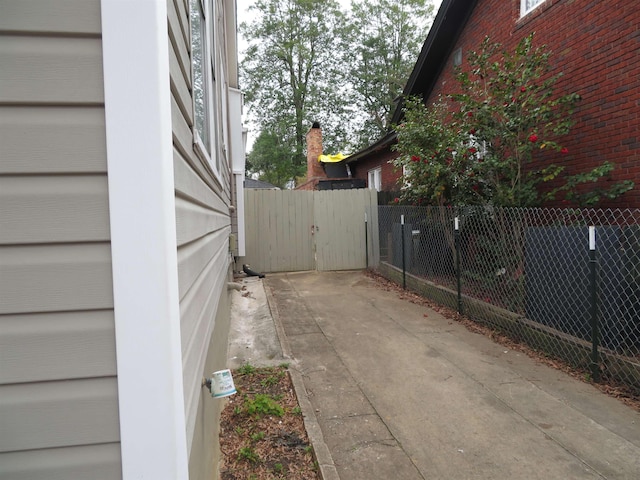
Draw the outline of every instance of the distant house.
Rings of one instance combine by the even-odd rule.
[[[536,45],[546,44],[552,52],[552,64],[565,75],[557,84],[558,93],[578,92],[582,98],[575,115],[576,124],[571,133],[563,142],[571,153],[563,158],[568,174],[578,173],[606,161],[617,164],[612,180],[617,181],[629,179],[636,181],[636,188],[609,205],[617,206],[640,207],[640,79],[640,59],[638,41],[640,26],[640,11],[636,0],[605,0],[597,2],[578,2],[559,0],[443,0],[441,6],[412,73],[405,87],[403,97],[420,94],[428,104],[435,101],[438,95],[452,93],[455,87],[454,66],[466,60],[468,52],[478,49],[486,35],[509,51],[523,38],[534,32]],[[396,133],[392,131],[374,144],[346,159],[354,177],[366,180],[369,187],[381,190],[399,190],[401,173],[387,162],[398,155],[391,148],[396,142]],[[402,118],[402,101],[393,115],[393,123],[398,124]]]
[[[279,190],[280,188],[270,183],[255,179],[249,178],[245,178],[244,183],[244,189],[266,189]]]
[[[236,49],[236,1],[213,0],[32,0],[20,2],[0,0],[0,325],[0,479],[207,479],[215,478],[220,405],[202,385],[202,378],[225,366],[230,312],[228,281],[232,275],[234,254],[229,245],[245,246],[229,239],[242,231],[244,153]]]

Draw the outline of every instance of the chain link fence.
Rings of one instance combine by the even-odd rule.
[[[579,368],[586,368],[594,379],[624,384],[636,395],[640,395],[640,210],[550,209],[528,209],[477,207],[457,208],[379,206],[380,270],[383,275],[437,302],[447,305],[474,320],[500,330],[514,339]]]

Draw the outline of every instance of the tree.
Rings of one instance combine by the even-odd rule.
[[[257,0],[251,9],[257,13],[256,20],[249,25],[241,24],[241,32],[249,42],[241,68],[242,83],[252,122],[264,136],[263,140],[274,146],[279,142],[282,148],[287,143],[286,154],[272,160],[289,164],[285,169],[294,178],[304,170],[305,158],[303,151],[306,131],[314,121],[319,121],[324,127],[325,146],[329,148],[346,142],[344,129],[339,128],[340,122],[344,122],[344,105],[340,100],[338,68],[340,64],[339,53],[343,51],[341,29],[345,22],[336,0]]]
[[[279,134],[262,130],[254,142],[252,151],[247,155],[246,168],[248,173],[257,173],[260,180],[268,182],[283,189],[287,187],[292,178],[295,178],[300,175],[299,169],[294,168],[296,152]]]
[[[433,7],[429,0],[354,0],[351,5],[350,28],[350,59],[348,76],[353,83],[354,102],[362,120],[357,132],[355,141],[359,147],[369,145],[386,133],[390,127],[390,120],[395,108],[395,101],[401,94],[412,70],[433,19]]]
[[[398,137],[397,149],[402,154],[396,161],[397,167],[404,167],[406,187],[402,198],[408,202],[438,205],[538,206],[561,197],[580,205],[594,205],[603,198],[615,198],[633,187],[632,181],[620,182],[606,188],[597,185],[598,180],[608,175],[614,167],[606,162],[592,170],[574,175],[564,175],[565,167],[555,162],[570,152],[558,142],[570,131],[574,123],[571,116],[580,98],[578,94],[554,95],[554,86],[560,75],[550,75],[549,54],[544,47],[534,48],[532,35],[522,40],[512,53],[506,52],[499,53],[500,46],[485,38],[479,53],[471,52],[469,56],[469,69],[457,72],[459,92],[426,107],[418,98],[409,101],[405,111],[405,122],[397,127]],[[586,192],[582,193],[575,187],[587,183],[596,183]]]

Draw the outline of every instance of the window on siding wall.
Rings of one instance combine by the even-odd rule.
[[[215,55],[212,30],[214,16],[212,11],[213,5],[205,0],[190,0],[191,31],[193,80],[192,91],[194,106],[194,123],[193,132],[196,151],[208,162],[215,172],[219,172],[219,161],[216,149],[216,135],[215,106],[216,102],[215,89]]]
[[[374,189],[379,192],[381,189],[381,167],[379,167],[368,171],[368,189]]]
[[[411,187],[411,182],[407,181],[407,177],[411,172],[410,166],[406,165],[403,165],[402,168],[403,185],[402,189],[406,189]]]
[[[540,4],[544,2],[546,0],[521,0],[521,16],[524,16]]]

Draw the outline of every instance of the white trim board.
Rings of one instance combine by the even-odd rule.
[[[167,27],[167,8],[165,0],[101,0],[103,58],[111,239],[122,463],[123,479],[188,479],[188,457],[185,423],[179,308],[169,72],[169,43]]]

